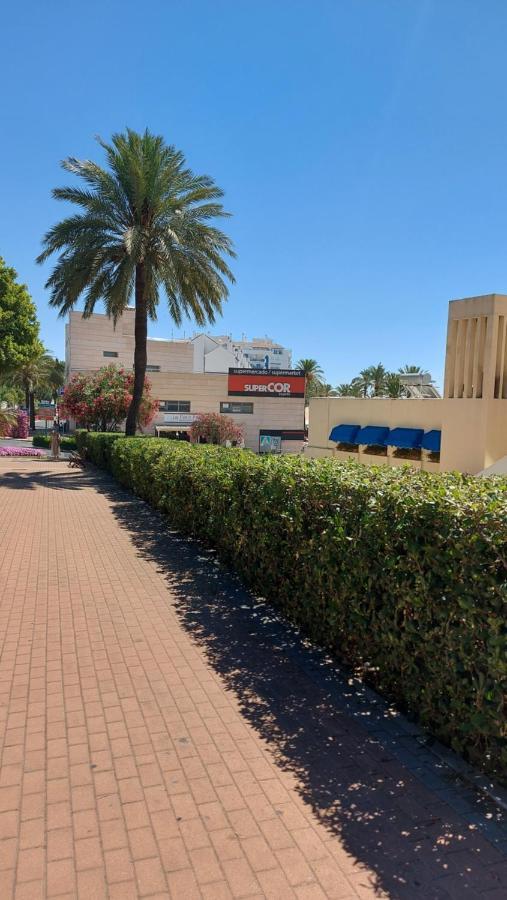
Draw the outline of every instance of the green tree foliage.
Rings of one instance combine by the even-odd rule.
[[[8,407],[12,407],[23,404],[24,399],[24,393],[22,389],[13,385],[7,380],[0,384],[0,406],[5,405]]]
[[[39,328],[35,306],[25,285],[18,283],[16,270],[7,266],[4,260],[0,257],[0,375],[4,376],[25,362],[29,357],[38,338]]]
[[[55,404],[58,400],[59,394],[65,383],[65,362],[56,358],[54,358],[48,355],[47,360],[47,369],[44,383],[42,386],[41,399],[51,399]]]
[[[305,376],[305,400],[307,404],[311,396],[318,396],[317,392],[322,382],[324,375],[322,368],[314,358],[300,358],[296,364],[296,369],[303,371]]]
[[[134,385],[126,422],[126,434],[135,434],[143,391],[147,360],[147,318],[156,319],[160,290],[165,291],[171,317],[177,325],[188,315],[200,326],[214,321],[228,295],[227,281],[235,280],[224,258],[234,255],[232,241],[212,222],[227,215],[220,201],[224,193],[209,176],[195,174],[187,167],[183,153],[147,130],[141,135],[129,129],[125,133],[113,135],[111,143],[99,142],[106,155],[106,169],[91,161],[69,158],[63,162],[63,168],[80,179],[84,186],[57,188],[52,192],[55,199],[76,204],[80,211],[56,224],[46,233],[38,262],[44,262],[53,254],[58,254],[58,259],[46,285],[51,291],[50,303],[64,315],[74,307],[80,297],[84,297],[84,317],[91,316],[98,300],[103,300],[107,314],[116,320],[135,297],[135,320]]]
[[[398,399],[406,396],[406,391],[398,373],[387,372],[384,381],[384,388],[386,396],[393,399]]]
[[[359,397],[363,396],[362,385],[356,380],[352,381],[354,382],[348,383],[342,383],[336,386],[336,392],[337,396],[344,397]]]
[[[493,773],[507,779],[505,696],[507,685],[505,620],[507,610],[506,547],[507,539],[507,479],[464,476],[457,474],[433,475],[412,470],[337,463],[333,460],[308,460],[289,456],[262,458],[250,453],[149,439],[128,439],[106,435],[87,435],[85,444],[92,460],[109,468],[117,479],[162,512],[171,526],[202,540],[217,551],[257,593],[277,605],[312,638],[328,646],[400,706],[410,711],[440,739]]]
[[[51,358],[40,340],[36,340],[31,346],[30,351],[22,362],[17,365],[11,376],[12,385],[22,388],[25,394],[25,403],[29,416],[31,430],[35,430],[35,398],[37,390],[46,383],[50,367]]]
[[[423,375],[428,374],[427,370],[423,369],[420,365],[414,365],[406,364],[397,370],[399,374],[418,374]]]
[[[322,397],[337,396],[337,391],[331,384],[323,382],[313,382],[310,388],[309,395],[311,397]]]

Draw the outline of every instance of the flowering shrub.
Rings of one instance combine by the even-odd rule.
[[[134,374],[111,364],[92,374],[75,374],[65,388],[60,408],[61,413],[76,420],[79,425],[89,430],[114,431],[126,417],[132,398]],[[151,383],[145,378],[145,383],[138,424],[144,426],[149,424],[158,410],[158,403],[151,395]]]
[[[204,440],[210,444],[225,444],[227,440],[233,443],[241,443],[243,439],[243,428],[235,423],[230,417],[217,413],[201,413],[195,420],[192,425],[190,430],[191,440],[196,443],[200,440]]]
[[[28,413],[22,410],[18,410],[16,413],[16,424],[11,427],[11,437],[16,438],[23,439],[28,437],[29,433],[29,418]]]
[[[21,410],[16,411],[10,410],[5,411],[0,411],[0,437],[25,438],[29,436],[29,418],[27,413]]]
[[[45,457],[46,455],[43,451],[34,448],[28,447],[0,446],[0,457]]]

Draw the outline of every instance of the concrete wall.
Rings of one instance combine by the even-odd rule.
[[[366,399],[346,398],[315,398],[310,401],[309,418],[309,439],[307,455],[316,457],[331,456],[343,459],[349,456],[336,450],[336,445],[328,440],[332,427],[341,424],[376,425],[392,428],[399,427],[422,428],[426,431],[437,429],[442,432],[440,465],[422,465],[426,469],[445,471],[457,470],[475,475],[507,454],[507,400],[453,399],[415,400]],[[361,454],[360,461],[369,464],[400,465],[400,460],[380,457],[371,457]]]

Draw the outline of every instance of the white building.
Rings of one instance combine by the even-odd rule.
[[[253,338],[250,342],[244,337],[240,340],[236,340],[230,336],[207,337],[238,357],[238,361],[232,365],[244,368],[263,369],[292,369],[292,353],[290,349],[284,347],[267,336],[263,338]]]

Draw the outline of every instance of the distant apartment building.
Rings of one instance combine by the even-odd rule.
[[[243,360],[241,367],[257,369],[292,369],[292,354],[290,350],[275,342],[270,337],[254,338],[250,341],[244,338],[240,341],[234,339],[230,336],[220,336],[209,339],[216,341],[222,347],[237,355]]]
[[[304,437],[304,379],[301,373],[294,373],[289,366],[258,364],[262,352],[264,363],[273,359],[291,363],[291,352],[269,339],[233,341],[231,337],[223,336],[216,337],[202,333],[189,338],[173,340],[147,338],[148,356],[147,373],[160,406],[151,430],[162,435],[185,434],[198,413],[219,412],[229,415],[244,429],[246,447],[256,451],[264,449],[285,452],[300,452]],[[134,309],[128,308],[114,327],[113,320],[105,315],[95,314],[84,320],[80,312],[71,312],[66,327],[66,379],[79,372],[90,372],[112,363],[128,369],[132,368],[134,352]]]

